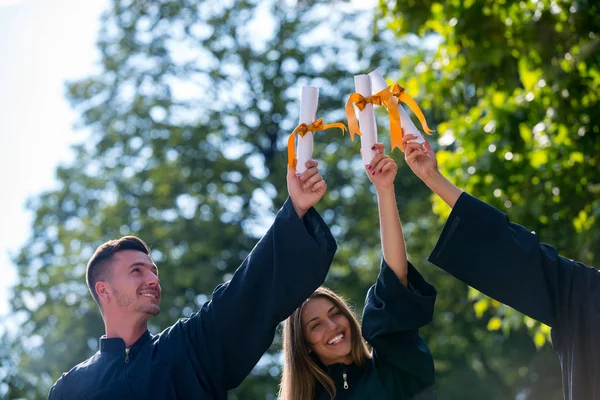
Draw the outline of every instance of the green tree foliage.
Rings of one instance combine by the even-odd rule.
[[[485,180],[489,174],[502,196],[490,200],[502,207],[508,192],[524,194],[545,211],[529,210],[512,197],[511,215],[525,224],[541,214],[549,217],[542,234],[558,224],[552,217],[555,209],[568,207],[567,195],[584,200],[589,184],[581,192],[560,190],[558,203],[533,200],[545,190],[543,183],[556,174],[551,158],[588,139],[590,143],[580,149],[585,160],[564,170],[593,181],[593,117],[590,112],[584,136],[570,135],[558,144],[548,130],[547,163],[530,174],[542,183],[521,189],[510,179],[530,173],[534,167],[521,165],[517,174],[502,156],[511,148],[514,162],[532,157],[518,129],[496,137],[519,114],[517,128],[532,121],[529,147],[541,141],[534,133],[536,109],[530,109],[541,97],[536,88],[533,100],[519,103],[509,86],[507,68],[465,62],[459,48],[442,29],[459,26],[459,8],[456,23],[444,22],[445,8],[427,2],[381,7],[388,23],[373,34],[373,13],[354,13],[349,2],[228,1],[218,2],[114,0],[104,17],[98,43],[102,56],[97,74],[68,85],[68,96],[92,134],[75,147],[76,161],[57,169],[58,187],[29,201],[35,215],[32,236],[17,257],[19,275],[11,305],[21,323],[7,341],[0,342],[0,376],[8,386],[9,397],[44,398],[54,379],[94,352],[104,325],[84,283],[85,264],[97,245],[108,239],[131,233],[144,238],[153,248],[152,255],[159,266],[164,295],[161,314],[151,321],[155,333],[209,301],[213,287],[228,279],[263,232],[285,198],[286,137],[297,124],[300,86],[310,84],[321,88],[318,116],[329,122],[344,120],[343,103],[353,90],[352,75],[378,68],[387,76],[401,78],[444,135],[441,141],[454,138],[439,160],[455,179],[475,194],[492,197]],[[505,335],[502,330],[488,330],[490,318],[499,316],[503,330],[510,311],[474,294],[469,300],[465,286],[424,262],[441,229],[442,219],[432,213],[429,192],[404,165],[398,152],[394,154],[400,165],[396,190],[411,260],[439,290],[435,320],[422,331],[436,357],[441,399],[561,398],[557,360],[548,345],[537,351],[524,329]],[[376,277],[380,255],[375,197],[358,156],[358,145],[332,131],[317,134],[314,157],[318,159],[329,186],[328,195],[318,207],[341,245],[326,284],[347,296],[359,312],[367,289]],[[280,337],[276,337],[273,348],[231,398],[240,399],[274,398],[279,372]],[[483,106],[497,93],[505,93],[506,107],[513,101],[518,112]],[[464,36],[480,57],[484,35]],[[563,113],[544,124],[572,124]],[[423,41],[404,34],[408,32],[435,33]],[[554,108],[555,113],[576,112],[565,106]],[[507,76],[500,88],[494,79],[505,72]],[[486,152],[492,137],[497,150]],[[522,37],[524,52],[533,46]],[[493,120],[498,121],[489,133],[485,127]],[[568,229],[577,230],[567,213]],[[473,109],[482,113],[466,121]],[[566,104],[569,99],[546,96]],[[387,141],[382,119],[382,140]],[[543,90],[553,89],[549,79]],[[510,321],[523,321],[512,314]]]
[[[85,265],[96,246],[108,239],[127,234],[137,234],[153,246],[152,256],[160,267],[164,297],[161,314],[151,322],[154,333],[192,312],[209,299],[214,286],[228,279],[268,226],[275,212],[286,197],[285,181],[287,136],[297,124],[299,94],[302,85],[320,86],[319,116],[330,122],[344,118],[341,105],[353,87],[352,75],[375,64],[385,68],[379,38],[361,42],[370,32],[372,17],[362,21],[346,2],[324,5],[309,0],[291,4],[275,1],[202,2],[184,0],[176,1],[115,1],[105,15],[97,44],[102,56],[98,74],[68,85],[68,97],[81,115],[81,125],[91,128],[91,135],[75,147],[76,161],[56,170],[60,187],[31,200],[30,207],[36,213],[32,237],[18,256],[19,280],[11,305],[25,322],[20,328],[19,336],[29,338],[30,346],[15,342],[14,351],[19,355],[16,367],[27,376],[19,381],[27,398],[43,398],[54,379],[96,351],[98,338],[104,331],[102,321],[84,282]],[[357,148],[346,144],[339,132],[319,132],[314,157],[331,160],[323,163],[323,174],[331,167],[332,187],[325,217],[336,225],[339,236],[359,236],[345,203],[353,207],[373,201],[365,180],[356,181]],[[266,357],[253,378],[235,393],[240,398],[258,398],[274,392],[279,369],[276,357]],[[386,51],[398,54],[401,44],[385,45]],[[330,18],[333,7],[349,9]],[[376,237],[358,245],[374,247]]]
[[[411,93],[417,93],[440,132],[438,160],[444,172],[456,183],[471,193],[507,212],[512,219],[537,232],[544,241],[557,247],[564,256],[579,260],[589,265],[597,265],[600,240],[600,226],[596,223],[600,215],[600,117],[597,112],[600,92],[600,8],[596,3],[581,1],[487,1],[382,1],[379,5],[386,27],[401,37],[414,33],[437,48],[434,52],[423,51],[417,56],[403,59],[400,65],[401,79]],[[470,289],[469,293],[476,315],[487,320],[487,330],[507,332],[524,328],[530,332],[538,348],[548,343],[550,329]],[[436,198],[433,209],[444,218],[450,211]]]

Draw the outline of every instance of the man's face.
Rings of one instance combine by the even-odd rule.
[[[160,310],[161,289],[158,276],[158,269],[150,257],[142,252],[134,250],[126,250],[115,253],[112,258],[111,277],[110,282],[107,282],[107,289],[110,294],[112,308],[117,309],[125,313],[141,313],[150,316],[158,314]]]

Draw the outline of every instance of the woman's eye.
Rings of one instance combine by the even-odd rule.
[[[134,272],[138,272],[141,270],[138,268],[134,268],[132,271],[132,273]]]
[[[319,326],[320,326],[320,323],[317,323],[313,325],[312,330],[313,330]]]

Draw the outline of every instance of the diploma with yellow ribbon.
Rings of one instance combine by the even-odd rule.
[[[395,84],[390,88],[381,74],[376,69],[369,74],[371,82],[373,95],[379,96],[386,99],[382,103],[388,110],[390,117],[390,125],[391,143],[392,151],[396,146],[403,150],[402,139],[403,134],[409,134],[417,136],[416,142],[421,144],[425,142],[424,138],[416,127],[400,102],[407,104],[420,121],[425,133],[429,135],[433,132],[428,126],[423,113],[418,105],[399,84]],[[399,124],[395,126],[394,125],[399,119]]]
[[[351,139],[354,140],[354,134],[361,135],[361,144],[363,163],[366,165],[370,163],[376,153],[372,148],[377,142],[377,129],[374,112],[374,105],[382,105],[382,100],[380,96],[371,96],[371,83],[368,75],[356,75],[354,78],[356,92],[351,94],[346,104],[346,112],[348,120],[348,126]],[[358,122],[355,113],[354,106],[358,107]]]
[[[306,170],[305,163],[312,158],[314,143],[314,133],[331,128],[338,128],[342,130],[342,134],[345,130],[345,125],[341,123],[324,124],[322,119],[315,120],[318,101],[318,88],[310,86],[303,86],[301,96],[300,123],[290,135],[288,139],[288,164],[290,168],[295,168],[297,173],[300,174]],[[296,134],[298,135],[297,158],[297,162],[294,166],[294,161],[296,157]]]

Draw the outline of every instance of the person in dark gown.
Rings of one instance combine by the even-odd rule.
[[[388,156],[383,154],[383,145],[378,144],[376,157],[365,169],[377,192],[381,239],[383,254],[380,271],[376,282],[368,291],[362,319],[362,332],[355,316],[342,298],[327,288],[319,288],[286,320],[284,328],[284,362],[280,393],[281,400],[335,399],[378,400],[433,399],[435,395],[435,379],[433,358],[425,342],[418,332],[419,328],[429,323],[432,317],[437,292],[407,260],[406,249],[394,193],[394,182],[398,165]],[[370,352],[366,343],[373,347]]]
[[[150,334],[147,327],[149,319],[160,311],[161,290],[158,267],[152,260],[148,246],[139,238],[130,236],[106,242],[98,248],[88,263],[87,280],[90,292],[98,304],[105,323],[106,334],[100,338],[100,349],[91,357],[60,377],[50,391],[48,400],[79,399],[83,400],[160,399],[227,399],[227,391],[238,386],[272,343],[277,325],[295,310],[324,280],[337,247],[330,230],[313,207],[324,196],[326,185],[314,161],[308,161],[305,172],[298,177],[292,169],[288,169],[287,179],[289,198],[278,213],[272,226],[239,267],[231,279],[215,288],[211,299],[188,318],[181,319],[157,335]]]
[[[415,142],[416,136],[407,135],[404,139],[406,161],[415,174],[453,210],[429,259],[434,264],[483,293],[551,327],[552,344],[558,356],[562,371],[563,392],[565,400],[600,400],[600,272],[579,262],[559,255],[559,251],[550,245],[542,243],[537,235],[520,225],[510,222],[506,214],[456,187],[439,172],[435,153],[427,141],[422,145]]]

